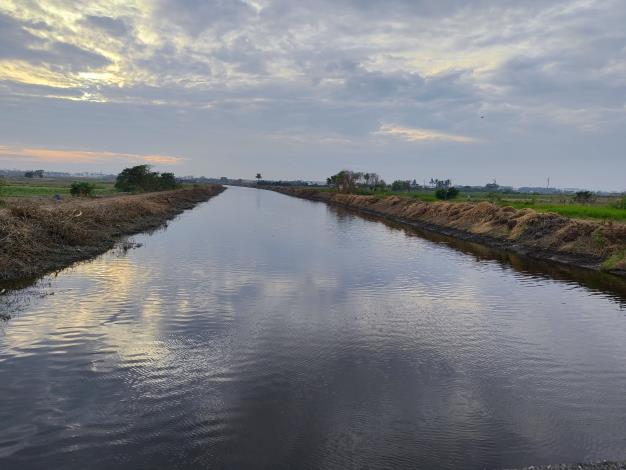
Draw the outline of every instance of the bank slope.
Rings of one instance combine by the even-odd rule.
[[[213,185],[168,191],[92,199],[68,200],[57,204],[29,199],[6,200],[0,211],[0,281],[17,281],[36,277],[67,266],[77,261],[87,259],[110,249],[120,237],[158,227],[181,212],[222,192],[226,188],[218,185]]]
[[[396,196],[375,196],[355,195],[301,188],[269,188],[285,194],[340,206],[432,231],[498,248],[506,249],[535,258],[555,261],[589,269],[602,270],[626,277],[626,224],[610,221],[592,221],[571,219],[552,213],[539,213],[531,209],[517,209],[510,207],[501,207],[488,202],[475,203],[463,202],[424,202]]]

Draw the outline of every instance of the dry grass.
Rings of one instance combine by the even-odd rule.
[[[529,248],[604,260],[611,259],[611,269],[626,269],[626,259],[622,254],[626,248],[626,224],[613,221],[575,220],[553,213],[541,213],[528,208],[524,209],[516,209],[512,207],[502,207],[489,202],[472,203],[426,202],[395,196],[382,197],[344,194],[302,189],[287,189],[282,192],[304,197],[326,201],[360,209],[364,209],[410,221],[425,223],[459,230],[480,236],[485,236],[518,244]]]
[[[120,235],[133,233],[158,226],[178,213],[220,192],[223,188],[219,185],[162,192],[97,199],[69,200],[58,204],[27,199],[9,200],[0,211],[0,279],[12,279],[35,276],[47,271],[64,266],[76,260],[87,258],[110,248]]]

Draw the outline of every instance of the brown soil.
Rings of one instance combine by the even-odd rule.
[[[378,197],[337,193],[298,188],[278,188],[277,191],[294,196],[325,202],[456,237],[514,251],[531,257],[551,260],[597,270],[601,269],[626,277],[626,224],[621,223],[570,219],[553,213],[539,213],[531,209],[520,210],[510,207],[501,207],[488,202],[475,203],[463,202],[423,202],[395,196]]]
[[[65,267],[76,261],[87,259],[110,249],[120,237],[161,226],[174,216],[223,191],[224,187],[217,185],[161,192],[119,196],[94,199],[72,199],[58,203],[25,198],[21,199],[6,200],[0,210],[0,281],[13,281],[37,277],[49,272]]]

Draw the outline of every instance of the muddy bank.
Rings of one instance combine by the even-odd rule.
[[[582,464],[563,464],[527,467],[517,470],[626,470],[626,462],[615,462],[603,461],[605,462]]]
[[[213,185],[209,186],[143,194],[118,196],[95,199],[67,200],[60,203],[44,202],[28,199],[6,200],[0,210],[0,284],[8,286],[13,282],[25,283],[46,273],[63,268],[77,261],[87,259],[104,252],[113,247],[120,237],[159,227],[181,212],[209,199],[224,190],[224,186]]]
[[[517,209],[510,207],[500,207],[491,203],[438,202],[430,203],[394,196],[387,197],[354,195],[300,188],[267,188],[289,195],[324,202],[380,217],[411,226],[500,249],[512,251],[532,258],[557,262],[588,269],[601,270],[626,278],[626,224],[611,222],[573,220],[551,213],[539,213],[531,209]]]

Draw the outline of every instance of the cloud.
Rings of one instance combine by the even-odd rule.
[[[384,124],[373,134],[378,135],[392,137],[400,139],[409,142],[434,141],[445,142],[468,143],[476,143],[480,140],[470,137],[446,133],[429,129],[404,127],[394,124]]]
[[[119,37],[126,36],[129,32],[129,27],[122,19],[105,16],[92,15],[88,15],[82,20],[87,27],[95,27],[100,28],[105,31],[110,35]]]
[[[346,137],[333,133],[324,133],[309,131],[292,130],[290,131],[285,131],[268,134],[267,137],[272,140],[285,143],[294,144],[314,145],[318,144],[329,145],[343,145],[350,144],[351,140]]]
[[[166,165],[179,165],[186,159],[181,157],[162,155],[145,155],[129,153],[122,153],[102,151],[92,151],[72,150],[41,148],[18,147],[6,146],[0,145],[0,159],[7,160],[34,160],[44,162],[87,163],[118,161],[121,160],[136,163],[144,163]]]
[[[59,40],[46,38],[46,34],[38,35],[32,32],[43,29],[40,24],[26,21],[21,21],[10,16],[0,13],[0,59],[8,59],[19,60],[34,64],[48,64],[67,71],[72,71],[76,69],[86,69],[103,67],[110,64],[110,60],[96,51],[84,49],[76,45]]]
[[[389,172],[408,171],[401,153],[413,151],[404,142],[482,143],[463,147],[464,154],[483,159],[488,167],[510,169],[514,152],[525,150],[517,162],[549,153],[556,171],[566,167],[572,180],[583,180],[584,169],[571,161],[588,162],[591,154],[603,161],[596,168],[624,168],[626,109],[626,4],[621,0],[474,0],[469,7],[465,0],[362,0],[294,2],[289,0],[215,0],[33,1],[0,4],[0,104],[8,117],[0,128],[0,142],[22,142],[34,147],[106,148],[112,141],[131,149],[162,148],[194,157],[182,164],[189,173],[245,173],[254,153],[281,177],[324,176],[331,168],[373,166],[387,156]],[[427,145],[420,149],[434,166],[445,160],[444,145]],[[307,150],[319,143],[327,143],[326,159]],[[532,164],[514,174],[534,178]],[[372,129],[376,129],[376,145],[372,145]],[[475,168],[458,164],[470,174]]]

